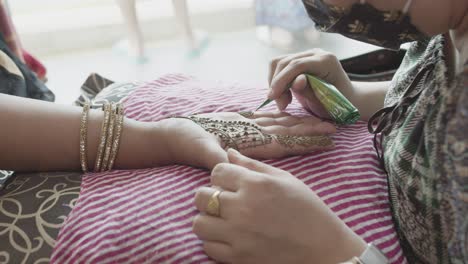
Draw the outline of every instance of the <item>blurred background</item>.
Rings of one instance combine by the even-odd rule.
[[[90,73],[95,72],[114,81],[139,81],[152,80],[165,73],[183,72],[202,79],[232,82],[253,83],[266,86],[269,60],[280,55],[318,47],[334,52],[340,58],[345,58],[374,49],[374,47],[333,35],[318,33],[308,19],[300,0],[98,0],[10,0],[8,4],[11,17],[25,50],[34,55],[47,69],[46,77],[48,86],[56,95],[56,102],[68,104],[78,97],[80,87]],[[133,4],[136,12],[132,14]]]

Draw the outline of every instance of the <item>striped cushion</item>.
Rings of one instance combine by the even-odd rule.
[[[159,168],[86,174],[83,179],[80,197],[61,230],[52,257],[52,263],[209,263],[213,262],[203,253],[200,240],[191,231],[191,222],[197,212],[193,204],[194,195],[197,188],[209,184],[209,172],[185,166],[170,166]],[[392,263],[406,263],[394,229],[388,201],[386,177],[380,168],[373,147],[371,138],[363,122],[340,129],[334,137],[336,149],[326,152],[320,152],[278,160],[265,161],[270,164],[288,171],[302,180],[313,190],[358,234],[369,242],[373,242],[390,258]],[[201,82],[183,75],[169,75],[143,85],[136,90],[125,100],[126,116],[143,121],[156,121],[172,115],[187,115],[192,113],[251,110],[264,98],[266,91],[244,85]],[[301,115],[306,114],[295,101],[290,108],[291,113]]]

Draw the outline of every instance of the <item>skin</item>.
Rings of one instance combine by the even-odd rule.
[[[299,181],[287,173],[242,156],[234,151],[228,153],[229,163],[218,164],[211,173],[211,181],[214,187],[200,189],[195,198],[195,204],[201,212],[194,220],[194,232],[203,240],[206,253],[216,260],[227,263],[333,263],[344,262],[362,253],[366,244],[339,220],[323,203],[316,195]],[[361,112],[363,119],[367,119],[373,112],[382,107],[385,94],[388,88],[388,83],[357,83],[349,81],[335,56],[322,50],[313,50],[284,56],[272,60],[269,79],[271,87],[270,99],[276,100],[279,110],[285,109],[294,96],[308,110],[320,115],[326,115],[305,82],[304,73],[314,74],[335,85]],[[448,38],[446,54],[452,70],[459,72],[463,69],[468,57],[468,0],[414,0],[410,10],[413,23],[423,32],[429,35],[445,34]],[[206,204],[213,193],[220,188],[224,190],[219,197],[221,216],[215,217],[206,215]],[[405,4],[406,0],[368,0],[369,3],[382,10],[401,10]],[[328,3],[348,8],[358,0],[327,0]],[[287,91],[290,84],[292,93]]]
[[[326,112],[316,99],[303,74],[307,73],[321,77],[338,88],[359,110],[363,120],[367,120],[374,113],[383,106],[384,98],[389,86],[389,82],[351,82],[343,70],[338,60],[334,54],[318,49],[314,49],[309,51],[281,56],[272,60],[270,66],[269,82],[271,91],[267,98],[275,100],[280,110],[284,110],[291,102],[293,96],[308,110],[322,117],[329,117]],[[454,43],[448,46],[453,61],[457,56],[461,62],[466,60],[468,52],[466,41],[466,34],[468,27],[466,11],[468,7],[468,2],[463,0],[433,1],[427,4],[428,0],[414,0],[409,12],[414,25],[423,32],[430,36],[441,34],[448,34]],[[383,11],[396,10],[401,10],[405,4],[406,0],[385,1],[381,0],[367,0],[368,3]],[[359,2],[359,0],[328,0],[327,3],[347,8]],[[462,65],[454,65],[459,69]]]
[[[224,152],[218,139],[190,121],[181,119],[171,119],[153,123],[144,123],[126,119],[120,150],[116,162],[116,168],[139,168],[178,163],[213,169],[211,177],[213,185],[225,190],[219,197],[221,204],[221,217],[209,217],[204,212],[207,201],[214,192],[215,188],[202,188],[197,192],[195,203],[201,213],[194,221],[194,231],[203,241],[206,253],[219,261],[233,263],[336,263],[361,254],[365,247],[364,241],[342,223],[309,188],[288,173],[247,158],[234,151]],[[0,168],[20,171],[57,170],[79,170],[78,148],[80,109],[76,107],[59,105],[0,94],[0,140],[0,149],[8,149],[8,155],[0,152]],[[386,84],[367,84],[369,89],[365,89],[363,84],[349,83],[344,77],[333,56],[317,52],[309,56],[312,64],[302,63],[303,72],[289,66],[292,60],[280,69],[273,67],[270,79],[273,93],[270,97],[278,100],[290,81],[298,82],[293,88],[293,94],[308,108],[316,107],[310,96],[300,91],[304,88],[299,78],[302,73],[323,68],[322,72],[314,72],[337,86],[367,116],[373,109],[382,105]],[[467,60],[466,46],[468,22],[466,0],[430,0],[415,0],[411,13],[415,24],[426,32],[433,34],[446,34],[452,37],[448,48],[455,66]],[[272,122],[260,124],[264,130],[273,133],[305,134],[307,130],[298,130],[297,127],[322,127],[317,133],[324,133],[325,124],[312,117],[300,119],[283,117],[279,114],[272,113],[268,116],[254,117],[254,122],[261,123],[261,118],[265,117]],[[91,150],[96,150],[103,112],[91,110],[88,134],[88,153],[90,168],[94,165],[95,154]],[[258,148],[258,153],[243,153],[267,159],[269,155],[292,155],[308,150],[288,150],[273,146],[272,149]],[[393,1],[394,6],[387,5],[387,0],[377,0],[369,2],[383,8],[402,8],[404,1]],[[371,102],[370,106],[358,103],[361,97]],[[336,0],[335,2],[349,5],[357,1]],[[242,118],[238,116],[218,116],[213,118]],[[290,225],[293,217],[295,225]]]
[[[202,213],[194,219],[193,228],[195,233],[203,240],[206,253],[216,260],[225,263],[337,263],[344,260],[351,255],[359,254],[365,247],[364,241],[355,234],[311,191],[309,187],[289,173],[244,156],[234,150],[228,150],[229,163],[218,164],[211,174],[211,184],[224,190],[219,197],[221,206],[220,217],[214,217],[206,214],[206,205],[212,194],[217,189],[208,187],[200,188],[195,198],[195,205]]]
[[[0,148],[9,151],[0,153],[0,168],[17,171],[49,171],[80,170],[79,151],[79,139],[81,108],[0,94],[0,140]],[[120,146],[114,168],[119,169],[128,169],[143,168],[176,164],[184,164],[211,169],[217,164],[227,161],[227,155],[218,138],[188,119],[169,119],[151,123],[125,119]],[[335,133],[335,127],[313,116],[295,117],[285,113],[258,113],[248,120],[236,113],[214,113],[201,116],[228,121],[246,121],[260,126],[263,132],[273,135],[319,135]],[[307,148],[300,147],[286,148],[273,141],[270,145],[241,150],[244,154],[261,159],[278,158],[306,153],[327,148],[311,146]],[[103,117],[103,112],[99,110],[90,110],[88,120],[88,132],[87,153],[89,170],[94,167]]]
[[[329,115],[316,98],[307,81],[304,73],[312,74],[334,85],[357,107],[361,114],[362,120],[367,120],[382,106],[385,95],[388,88],[389,82],[378,82],[374,83],[358,82],[351,82],[342,67],[339,61],[335,55],[320,49],[315,49],[305,52],[277,57],[270,64],[270,71],[269,82],[272,89],[267,98],[275,99],[279,110],[285,110],[288,104],[292,103],[292,95],[296,98],[305,109],[317,115],[329,119]],[[289,84],[291,84],[291,90],[287,89]]]

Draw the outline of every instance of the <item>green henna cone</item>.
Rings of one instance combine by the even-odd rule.
[[[352,124],[356,122],[360,119],[360,114],[357,108],[341,93],[340,93],[336,87],[320,79],[310,75],[306,74],[307,79],[312,90],[313,90],[315,95],[335,122],[340,125],[347,125]]]

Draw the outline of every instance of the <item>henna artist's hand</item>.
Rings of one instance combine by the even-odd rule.
[[[308,82],[304,74],[310,74],[320,78],[332,84],[338,89],[350,100],[354,92],[353,85],[345,72],[336,56],[331,53],[318,49],[313,49],[308,51],[281,56],[272,60],[270,64],[269,77],[269,82],[271,90],[267,98],[275,100],[279,109],[284,110],[292,101],[293,94],[305,109],[318,115],[325,118],[330,116],[318,100],[310,87]]]
[[[345,261],[355,256],[361,255],[366,246],[365,242],[351,230],[323,203],[321,199],[302,182],[287,172],[248,158],[232,150],[228,150],[229,163],[218,164],[211,173],[211,184],[223,190],[218,197],[219,203],[219,217],[207,215],[207,205],[211,197],[217,189],[206,187],[199,189],[195,198],[195,205],[202,213],[194,218],[193,227],[194,233],[203,241],[205,252],[214,259],[223,263],[241,263],[245,264],[267,263],[271,264],[282,263],[310,263],[333,264]]]
[[[214,113],[204,114],[182,118],[172,118],[161,122],[166,128],[167,146],[171,159],[175,163],[192,165],[212,169],[216,164],[227,161],[225,149],[230,148],[236,149],[245,155],[257,159],[270,159],[303,154],[318,150],[325,150],[333,148],[334,144],[327,135],[336,132],[335,126],[312,116],[300,117],[292,116],[286,113],[256,112],[258,113]]]

